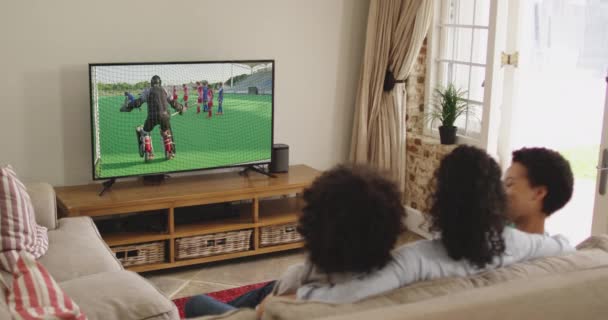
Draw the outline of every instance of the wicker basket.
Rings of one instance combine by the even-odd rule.
[[[165,262],[165,241],[158,241],[160,242],[155,242],[123,246],[112,247],[111,249],[117,258],[122,264],[124,267]]]
[[[261,240],[260,242],[260,246],[270,246],[280,244],[302,241],[303,237],[296,231],[297,223],[288,223],[290,224],[267,226],[261,228],[260,236]]]
[[[243,251],[248,251],[251,247],[251,235],[253,230],[242,230],[238,231],[197,236],[176,239],[176,259],[186,259]]]

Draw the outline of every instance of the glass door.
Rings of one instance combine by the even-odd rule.
[[[606,148],[605,81],[605,75],[608,59],[608,2],[597,0],[511,0],[509,4],[509,21],[506,25],[507,33],[507,53],[518,53],[517,65],[506,65],[503,92],[503,112],[498,149],[502,164],[510,162],[510,152],[523,147],[544,147],[556,150],[569,160],[575,176],[575,187],[573,197],[567,206],[555,213],[547,220],[546,229],[549,233],[560,233],[566,235],[575,244],[591,235],[593,221],[594,230],[606,230],[606,215],[608,211],[606,195],[600,197],[597,191],[599,186],[598,165],[600,145]]]
[[[597,178],[596,189],[595,206],[592,227],[592,233],[597,234],[608,233],[608,71],[605,78],[606,82],[606,90],[604,110],[604,114],[601,145],[600,150],[599,160],[597,168]]]

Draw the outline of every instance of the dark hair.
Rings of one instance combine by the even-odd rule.
[[[391,258],[390,250],[394,247],[399,234],[404,230],[402,219],[406,214],[401,201],[401,193],[395,183],[368,167],[340,165],[320,175],[303,194],[305,205],[299,221],[298,231],[304,238],[310,261],[324,273],[344,272],[368,272],[384,266]]]
[[[512,162],[517,162],[524,166],[527,170],[527,176],[531,186],[546,186],[547,193],[543,200],[542,210],[548,216],[564,206],[572,197],[574,180],[569,162],[558,152],[544,148],[523,148],[512,152]]]
[[[464,259],[480,268],[492,262],[493,258],[502,254],[506,248],[502,234],[506,221],[506,195],[501,179],[501,171],[497,163],[486,152],[475,147],[462,145],[456,148],[449,154],[444,157],[435,173],[434,180],[436,187],[430,198],[431,202],[431,209],[432,229],[441,233],[441,241],[451,259],[457,260]]]
[[[161,79],[158,75],[154,75],[151,79],[151,86],[154,87],[156,85],[161,86],[162,84]]]

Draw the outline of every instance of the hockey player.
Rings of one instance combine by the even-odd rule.
[[[219,115],[223,115],[223,100],[224,96],[223,83],[220,82],[218,85],[219,89],[218,87],[217,93],[218,91],[218,96],[217,100],[218,102],[218,109],[216,114]]]
[[[185,84],[183,84],[183,94],[184,108],[187,109],[188,107],[188,93],[189,89],[187,85]]]
[[[203,101],[203,108],[204,106],[203,112],[208,112],[208,90],[209,90],[207,81],[205,80],[202,81],[203,89],[202,87]]]
[[[207,94],[208,100],[207,106],[208,114],[207,118],[211,118],[212,116],[213,98],[213,91],[211,85],[210,87],[209,85]]]
[[[178,100],[177,88],[178,87],[174,86],[172,88],[172,99],[176,101]]]
[[[199,114],[201,110],[200,111],[200,107],[203,102],[203,84],[202,86],[201,82],[197,81],[196,83],[196,87],[192,88],[197,90],[198,97],[197,100],[197,114]]]
[[[148,161],[154,159],[150,134],[156,125],[160,125],[161,133],[165,149],[166,160],[173,159],[175,154],[175,150],[170,122],[170,114],[168,108],[169,105],[181,114],[183,111],[183,107],[177,100],[173,99],[161,85],[161,79],[157,74],[151,78],[151,87],[145,90],[138,98],[133,101],[127,101],[120,110],[122,112],[130,112],[135,108],[139,108],[143,103],[147,103],[148,107],[148,114],[143,126],[139,126],[136,130],[139,138],[140,148],[143,152],[139,151],[141,156],[145,156]]]

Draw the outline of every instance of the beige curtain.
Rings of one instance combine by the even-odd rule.
[[[391,91],[382,91],[386,73],[389,69],[397,80],[402,80],[408,77],[415,63],[431,22],[433,10],[433,0],[371,0],[368,19],[363,68],[356,102],[350,158],[353,162],[370,164],[383,169],[389,170],[400,184],[403,191],[405,187],[406,145],[405,135],[406,97],[405,84],[397,83]]]

